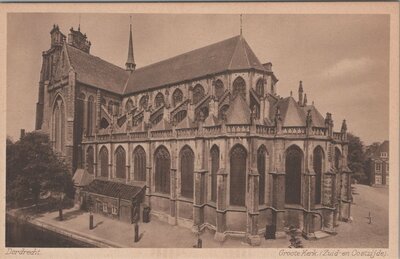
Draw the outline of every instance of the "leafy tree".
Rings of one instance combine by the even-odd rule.
[[[354,176],[353,176],[357,181],[361,183],[365,183],[367,179],[367,177],[366,173],[364,169],[365,157],[364,149],[364,145],[360,138],[352,133],[348,133],[348,142],[349,140],[348,149],[348,165],[350,169],[354,172]]]
[[[72,177],[65,162],[53,151],[47,135],[40,133],[33,132],[27,134],[20,140],[14,143],[7,141],[6,159],[7,201],[14,201],[20,204],[24,201],[31,198],[37,205],[41,193],[49,192],[56,193],[64,193],[68,198],[73,198],[74,193]]]

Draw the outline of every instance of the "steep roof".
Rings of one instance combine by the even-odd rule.
[[[279,106],[281,116],[282,120],[282,126],[288,127],[299,126],[306,126],[306,118],[308,110],[310,110],[312,118],[312,126],[319,127],[325,127],[325,119],[316,108],[314,105],[300,106],[295,100],[292,96],[277,100],[278,101],[273,104],[270,110],[270,115],[271,121],[274,121],[276,109]]]
[[[94,176],[88,173],[89,172],[83,169],[77,169],[72,179],[75,186],[81,187],[89,184],[93,181],[94,177]]]
[[[227,124],[250,124],[250,119],[251,111],[244,98],[240,95],[236,95],[232,101],[231,102],[226,114]]]
[[[201,48],[179,55],[157,63],[135,70],[130,76],[124,94],[128,94],[142,91],[166,85],[180,82],[228,70],[256,68],[254,69],[265,70],[245,40],[242,36],[236,36],[226,40]]]
[[[83,188],[83,191],[94,193],[111,197],[124,199],[127,200],[132,200],[136,196],[141,193],[142,190],[144,190],[144,186],[136,186],[115,182],[96,179],[88,185]]]
[[[66,46],[68,55],[71,65],[76,73],[77,81],[89,85],[105,90],[116,93],[121,94],[123,93],[124,87],[128,79],[129,73],[123,69],[104,60],[98,57],[89,54],[67,44]]]

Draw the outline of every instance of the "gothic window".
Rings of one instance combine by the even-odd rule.
[[[76,110],[78,124],[77,125],[77,134],[78,142],[81,142],[85,125],[85,95],[84,93],[80,93],[77,100],[77,112]]]
[[[257,154],[257,168],[259,175],[259,204],[264,204],[265,202],[265,193],[266,169],[266,161],[267,151],[264,145],[263,145],[258,149]]]
[[[322,175],[323,155],[323,151],[321,147],[319,146],[315,148],[313,152],[313,167],[315,174],[315,204],[320,204],[321,202],[321,179]]]
[[[182,103],[183,97],[183,93],[180,89],[176,89],[173,93],[173,107],[176,107],[181,101]]]
[[[290,204],[301,204],[301,179],[302,165],[303,155],[301,149],[298,147],[293,145],[287,149],[286,153],[285,164],[285,172],[286,170],[285,179],[285,203]]]
[[[144,149],[140,146],[136,147],[133,153],[134,171],[134,175],[133,179],[137,181],[145,181],[146,179],[146,154]]]
[[[264,95],[264,84],[263,79],[259,79],[256,84],[256,90],[257,94],[259,97],[263,97]]]
[[[232,148],[230,155],[230,205],[245,206],[246,186],[246,173],[247,153],[244,147],[238,144]]]
[[[201,101],[204,97],[205,95],[205,91],[203,87],[199,84],[197,84],[193,89],[193,103],[196,104]]]
[[[335,148],[335,155],[334,160],[335,168],[339,170],[341,165],[340,162],[341,153],[339,149],[337,148]]]
[[[146,95],[144,96],[142,96],[139,102],[140,108],[143,109],[147,109],[148,103],[148,96]]]
[[[217,81],[216,79],[215,86],[215,95],[219,101],[220,97],[221,98],[224,93],[224,85],[222,81],[218,79]]]
[[[183,111],[179,111],[174,117],[174,120],[176,124],[180,122],[187,116],[187,111],[185,110],[181,110]]]
[[[255,117],[256,119],[260,119],[260,106],[258,102],[257,102],[253,96],[252,94],[250,97],[250,105],[251,111],[255,113]]]
[[[87,134],[88,136],[92,136],[94,132],[95,118],[95,107],[94,98],[95,97],[91,96],[88,98],[87,109]]]
[[[164,146],[160,146],[155,152],[154,158],[155,160],[155,191],[158,192],[168,194],[170,193],[170,163],[171,165],[170,156],[168,151]]]
[[[133,102],[130,98],[126,103],[125,108],[125,113],[126,113],[130,112],[133,108]]]
[[[58,97],[55,102],[53,112],[53,138],[55,150],[62,153],[64,152],[65,140],[65,108],[63,100],[59,97]]]
[[[103,146],[100,151],[99,157],[100,159],[100,175],[103,177],[108,177],[109,171],[108,153],[108,152],[107,148]]]
[[[126,168],[126,157],[125,150],[120,146],[116,149],[115,154],[115,177],[118,178],[125,178],[126,176],[125,172]]]
[[[108,104],[108,112],[112,117],[113,113],[113,102],[111,99]]]
[[[180,153],[180,157],[181,163],[180,162],[181,176],[181,196],[189,198],[193,198],[193,185],[194,163],[194,154],[190,147],[186,146],[184,147],[183,147]]]
[[[218,116],[219,120],[223,120],[226,116],[227,110],[229,109],[229,105],[225,104],[227,105],[223,105],[220,109],[218,113]]]
[[[242,77],[238,77],[234,80],[233,85],[233,94],[234,96],[239,94],[240,95],[244,98],[246,97],[246,84],[243,78]]]
[[[162,106],[163,104],[164,106],[164,97],[162,93],[158,93],[155,98],[155,107],[157,108]]]
[[[107,103],[104,97],[102,97],[101,100],[101,106],[102,104],[105,108],[107,104]]]
[[[220,161],[219,155],[220,157],[219,149],[215,144],[211,149],[210,154],[211,152],[211,201],[212,201],[216,202],[217,198],[217,175],[219,168],[219,159]]]
[[[115,102],[114,105],[114,111],[113,115],[118,116],[119,116],[120,112],[119,109],[120,111],[120,103],[119,102]]]
[[[86,168],[89,174],[93,174],[94,172],[94,150],[92,146],[88,147],[86,154]]]

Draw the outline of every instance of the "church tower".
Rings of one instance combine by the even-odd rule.
[[[130,33],[129,40],[128,51],[128,55],[126,63],[126,70],[131,72],[135,70],[136,65],[134,59],[133,47],[132,34],[132,24],[130,24]]]

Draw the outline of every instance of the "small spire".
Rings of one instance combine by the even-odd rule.
[[[79,16],[79,20],[78,27],[78,31],[80,31],[81,15],[80,13]]]
[[[240,14],[240,35],[242,35],[242,14]]]
[[[307,96],[305,92],[304,97],[303,107],[304,106],[308,105],[307,104]]]
[[[134,71],[136,66],[134,59],[133,47],[132,34],[132,23],[131,19],[132,17],[130,15],[130,34],[129,39],[128,52],[128,56],[126,64],[126,70],[129,71]]]
[[[298,95],[298,104],[299,106],[303,106],[303,90],[302,81],[299,82]]]

